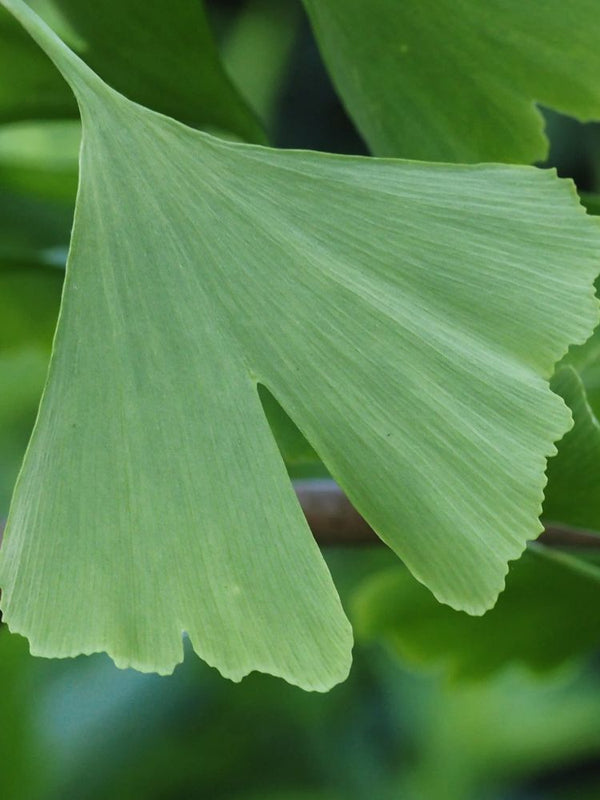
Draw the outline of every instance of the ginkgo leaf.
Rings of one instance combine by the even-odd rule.
[[[3,611],[11,628],[28,636],[34,653],[61,656],[106,649],[118,664],[167,672],[182,656],[181,631],[187,631],[197,653],[230,677],[239,678],[251,669],[269,671],[308,688],[325,688],[346,675],[351,635],[328,572],[300,511],[261,406],[256,384],[263,384],[295,422],[360,512],[440,600],[479,614],[492,604],[502,586],[508,560],[521,555],[526,539],[537,536],[546,458],[570,424],[570,413],[546,382],[570,342],[585,340],[598,318],[592,283],[599,265],[600,231],[577,203],[572,185],[536,168],[436,166],[264,148],[219,140],[136,105],[105,85],[19,0],[4,0],[68,78],[81,103],[83,123],[80,187],[60,319],[45,394],[15,493],[0,561]]]
[[[359,638],[384,640],[403,658],[418,665],[442,667],[454,676],[464,678],[480,677],[505,666],[512,661],[519,661],[536,670],[549,670],[596,648],[600,626],[600,612],[595,613],[600,597],[600,569],[583,558],[542,547],[526,553],[510,569],[505,588],[494,608],[481,618],[473,618],[440,605],[401,567],[387,568],[363,581],[353,599],[353,619]],[[558,368],[551,381],[552,390],[561,395],[572,411],[575,426],[558,442],[558,453],[548,463],[543,515],[550,523],[600,530],[600,427],[587,402],[583,384],[573,367],[565,365]]]
[[[600,119],[600,53],[597,44],[600,33],[600,17],[595,0],[528,0],[460,0],[438,0],[434,3],[419,0],[303,0],[325,60],[342,99],[374,154],[440,161],[475,162],[479,161],[532,162],[545,158],[548,147],[543,132],[543,122],[535,101],[583,120]]]

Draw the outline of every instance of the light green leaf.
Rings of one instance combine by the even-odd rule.
[[[309,688],[325,688],[346,675],[351,636],[328,573],[299,509],[261,406],[256,384],[266,386],[307,438],[361,513],[440,600],[479,614],[492,604],[502,585],[507,565],[538,532],[545,460],[571,422],[568,411],[546,382],[570,341],[584,341],[598,318],[592,286],[600,254],[600,232],[575,201],[572,185],[532,168],[433,166],[261,148],[217,140],[132,103],[102,84],[20,0],[4,0],[67,76],[81,103],[84,128],[80,192],[61,314],[47,388],[14,499],[0,562],[3,610],[11,628],[28,636],[34,653],[63,656],[104,649],[120,664],[168,672],[181,657],[181,631],[186,629],[198,654],[233,679],[260,668]]]
[[[563,523],[577,527],[600,531],[600,426],[587,401],[585,389],[576,371],[571,366],[565,365],[558,369],[551,382],[552,389],[563,398],[571,410],[574,420],[574,428],[559,442],[557,455],[549,460],[547,470],[548,482],[543,509],[543,516],[546,521]]]
[[[528,0],[459,0],[438,0],[434,3],[420,0],[303,0],[332,78],[358,127],[374,154],[430,160],[468,162],[495,161],[531,163],[544,158],[548,148],[541,116],[535,107],[535,101],[583,120],[600,119],[600,49],[600,17],[596,0]]]
[[[519,662],[537,671],[553,669],[572,658],[596,649],[600,630],[600,569],[571,556],[560,554],[561,561],[546,557],[546,549],[538,545],[511,566],[505,589],[494,608],[481,617],[473,617],[441,605],[400,566],[367,579],[355,594],[352,618],[358,639],[382,638],[403,658],[416,665],[441,667],[454,678],[479,678],[504,667],[511,661]]]

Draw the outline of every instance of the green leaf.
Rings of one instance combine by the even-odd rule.
[[[481,617],[472,617],[441,605],[400,566],[367,579],[354,597],[352,618],[358,639],[382,638],[403,658],[414,664],[441,667],[454,678],[479,678],[503,667],[510,661],[520,662],[537,671],[554,669],[566,661],[596,648],[600,629],[600,569],[561,553],[561,560],[547,557],[545,548],[538,545],[511,566],[505,589],[494,608]]]
[[[587,192],[580,192],[580,198],[589,213],[595,215],[600,215],[600,194]]]
[[[138,0],[96,0],[92,4],[75,0],[43,0],[49,19],[63,22],[67,42],[72,32],[74,48],[91,68],[111,86],[130,99],[195,127],[214,129],[232,133],[247,141],[264,142],[265,137],[260,124],[231,83],[221,63],[202,0],[171,0],[168,4]]]
[[[544,158],[548,149],[541,116],[534,106],[535,101],[583,120],[600,119],[600,51],[597,45],[600,28],[596,0],[571,0],[567,7],[562,0],[485,0],[438,0],[434,3],[421,0],[303,0],[332,78],[358,127],[374,154],[430,160],[467,162],[494,161],[531,163]]]
[[[299,24],[302,18],[302,9],[300,4],[278,0],[249,0],[236,17],[233,26],[221,47],[222,58],[228,73],[268,129],[272,128],[277,109],[276,102],[288,73],[290,56],[297,39]]]
[[[584,386],[586,401],[596,419],[600,416],[600,327],[598,327],[590,338],[584,344],[571,347],[566,355],[561,361],[561,365],[570,366],[576,370]]]
[[[77,116],[77,106],[72,93],[58,72],[52,67],[47,58],[5,8],[0,7],[0,123],[26,119],[32,119],[72,117]]]
[[[55,327],[63,276],[63,271],[27,264],[8,264],[0,262],[0,385],[2,389],[0,396],[0,521],[5,519],[12,491],[34,421],[45,380],[53,332]]]
[[[535,168],[435,166],[271,149],[220,141],[132,103],[103,84],[20,0],[4,0],[70,80],[81,104],[84,128],[79,197],[61,313],[45,396],[15,494],[0,562],[3,610],[12,629],[29,636],[33,653],[57,656],[105,649],[118,664],[168,672],[181,657],[181,631],[186,629],[198,654],[232,678],[239,678],[251,669],[269,671],[308,688],[325,688],[346,675],[351,635],[327,571],[299,508],[261,406],[257,385],[264,385],[298,426],[357,508],[439,599],[478,614],[491,605],[502,585],[507,565],[538,532],[545,460],[571,422],[568,411],[546,382],[570,342],[586,339],[598,317],[592,286],[600,253],[599,229],[575,202],[573,186]]]
[[[10,499],[20,466],[33,425],[47,370],[48,360],[48,350],[32,342],[23,344],[21,348],[15,347],[0,351],[0,383],[2,390],[0,397],[0,519],[5,520]]]
[[[526,674],[520,669],[510,669],[486,681],[458,683],[431,676],[411,675],[398,688],[398,681],[388,680],[385,692],[386,706],[396,709],[397,721],[392,730],[408,728],[415,739],[407,764],[401,764],[402,790],[394,796],[432,800],[479,800],[486,798],[540,797],[558,799],[549,782],[572,763],[574,774],[581,775],[577,766],[594,756],[600,745],[600,700],[596,675],[580,671],[540,681],[539,677]],[[569,788],[564,797],[582,799],[582,784],[576,779],[564,781]],[[548,790],[541,789],[540,775],[549,775]],[[527,787],[522,794],[514,788],[517,780]]]
[[[451,675],[462,677],[480,677],[503,667],[511,660],[521,661],[537,671],[554,668],[571,658],[596,648],[600,629],[600,612],[594,613],[600,598],[600,569],[582,558],[544,548],[525,553],[510,569],[506,587],[495,607],[482,618],[474,619],[436,604],[431,597],[404,569],[396,568],[367,579],[356,594],[354,620],[358,635],[366,638],[381,637],[403,657],[420,665],[443,665]],[[549,522],[590,529],[600,530],[600,428],[587,402],[584,386],[574,368],[566,364],[557,369],[550,385],[566,402],[573,414],[574,426],[559,442],[557,455],[548,461],[543,517]]]
[[[231,83],[220,61],[202,2],[198,0],[174,0],[167,5],[139,0],[98,0],[88,3],[77,0],[30,0],[41,15],[56,25],[78,53],[105,81],[131,99],[194,126],[230,132],[246,140],[264,142],[265,138],[260,124]],[[76,117],[78,112],[72,93],[44,55],[2,9],[0,15],[0,84],[0,120]]]
[[[73,210],[66,204],[49,201],[29,195],[7,191],[3,187],[0,191],[0,262],[29,263],[38,263],[43,261],[54,264],[64,264],[64,252],[68,246]]]
[[[10,636],[0,627],[0,681],[3,688],[0,698],[0,715],[5,722],[0,733],[0,760],[3,766],[0,782],[0,789],[7,800],[19,800],[26,797],[46,797],[47,787],[44,781],[49,778],[51,760],[44,751],[39,719],[36,715],[35,703],[39,695],[39,684],[31,668],[31,662],[24,640]]]
[[[576,371],[571,366],[565,365],[558,369],[551,381],[551,388],[564,399],[573,414],[574,426],[559,443],[557,456],[549,460],[547,470],[548,482],[543,509],[543,516],[547,521],[600,531],[600,426],[587,401],[585,389]]]
[[[49,201],[48,206],[54,202],[63,206],[63,216],[67,208],[70,218],[67,236],[61,241],[68,242],[77,187],[78,159],[80,132],[80,123],[74,120],[14,123],[0,127],[0,205],[11,205],[5,199],[6,193],[22,195],[25,202],[34,203],[41,200]],[[27,219],[28,238],[35,239],[39,233],[32,219]],[[8,216],[16,218],[21,210],[11,213],[9,206]],[[2,232],[11,225],[2,219]]]
[[[38,345],[45,349],[49,350],[56,322],[57,312],[64,274],[59,270],[32,265],[0,263],[0,352],[15,349],[20,349],[24,346]]]
[[[319,462],[319,458],[310,444],[294,424],[284,410],[270,392],[263,386],[259,385],[258,388],[263,408],[284,460],[289,464],[314,464]]]

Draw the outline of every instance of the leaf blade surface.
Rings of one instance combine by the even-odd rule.
[[[80,189],[60,320],[44,400],[15,494],[0,562],[4,617],[13,629],[27,634],[35,653],[62,656],[104,649],[120,664],[168,672],[181,657],[181,631],[186,629],[199,655],[236,680],[251,669],[269,671],[307,688],[328,688],[348,672],[351,636],[333,584],[299,509],[260,403],[256,384],[264,384],[301,430],[363,515],[441,601],[481,614],[501,589],[507,565],[538,532],[545,460],[570,423],[568,410],[546,384],[556,360],[591,331],[598,315],[592,287],[600,251],[598,230],[577,205],[570,185],[530,168],[436,166],[270,149],[221,141],[134,104],[108,87],[18,0],[3,0],[53,58],[78,93],[83,119]]]

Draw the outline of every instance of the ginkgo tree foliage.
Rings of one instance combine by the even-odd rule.
[[[107,25],[89,26],[83,6],[56,0],[83,60],[23,0],[0,0],[59,69],[75,94],[83,125],[78,199],[59,321],[40,411],[15,491],[0,557],[3,618],[12,630],[28,637],[33,654],[58,657],[106,650],[118,665],[168,674],[181,658],[184,631],[201,657],[236,681],[253,669],[269,672],[308,689],[325,690],[346,676],[350,663],[352,633],[324,561],[303,517],[262,405],[258,387],[265,387],[284,409],[365,519],[440,602],[477,615],[494,605],[509,565],[540,532],[546,461],[573,422],[567,406],[548,384],[556,362],[591,334],[599,316],[592,286],[600,265],[600,230],[579,204],[572,185],[549,172],[526,166],[437,164],[276,149],[222,139],[184,124],[193,120],[147,101],[150,70],[141,94],[134,80],[115,86]],[[261,138],[257,124],[240,103],[230,130],[247,138]],[[378,96],[382,115],[395,104],[385,87]],[[322,3],[323,27],[338,4]],[[355,70],[373,68],[358,54]],[[348,106],[363,102],[349,91]]]

